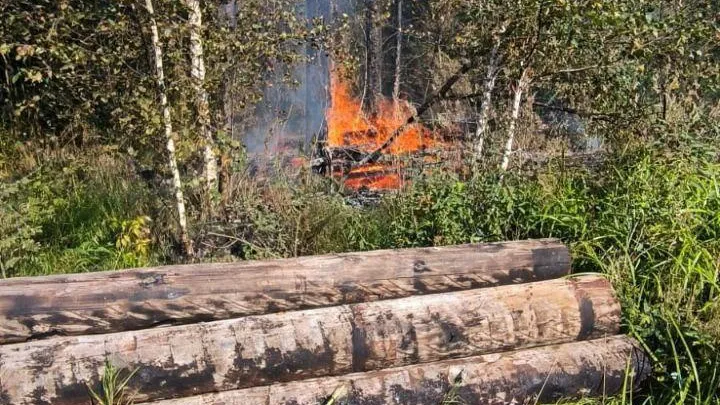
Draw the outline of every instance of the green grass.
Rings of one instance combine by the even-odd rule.
[[[12,257],[12,268],[5,269],[9,276],[54,274],[105,270],[148,265],[158,260],[158,252],[150,251],[147,241],[152,223],[145,217],[156,208],[156,198],[148,187],[125,166],[123,161],[110,156],[102,155],[47,163],[14,180],[17,185],[10,192],[0,193],[0,222],[12,225],[0,232],[0,257]],[[160,212],[156,221],[160,226],[165,215]]]
[[[95,389],[88,387],[90,394],[91,403],[94,405],[133,405],[132,395],[128,393],[128,384],[133,377],[136,371],[128,372],[117,368],[108,361],[106,361],[101,380],[99,389]]]

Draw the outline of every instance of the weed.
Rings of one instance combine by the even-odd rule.
[[[122,369],[117,369],[108,361],[106,361],[101,382],[101,391],[97,392],[92,387],[88,387],[93,405],[132,405],[133,403],[131,396],[127,392],[129,382],[136,372],[136,370],[125,374]]]

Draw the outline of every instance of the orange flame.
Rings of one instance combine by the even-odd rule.
[[[343,81],[339,72],[333,71],[331,79],[331,103],[326,115],[328,126],[328,148],[353,147],[365,153],[374,151],[388,139],[396,129],[405,123],[408,118],[415,113],[410,104],[402,100],[396,102],[386,99],[380,100],[377,115],[369,117],[363,112],[361,100],[352,96],[349,85]],[[346,186],[353,189],[366,188],[375,190],[384,189],[396,189],[402,186],[399,166],[395,164],[374,164],[352,169],[349,174],[349,178],[344,182]],[[394,155],[399,155],[418,152],[435,146],[439,143],[432,132],[420,124],[411,124],[384,152]],[[365,178],[359,175],[365,173]]]

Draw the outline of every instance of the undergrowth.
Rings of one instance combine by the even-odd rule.
[[[163,209],[155,207],[153,191],[126,166],[124,161],[107,154],[76,159],[46,162],[12,179],[4,179],[0,192],[0,258],[3,272],[6,276],[37,275],[105,270],[148,265],[157,262],[160,251],[158,242],[151,246],[151,227],[164,218]],[[157,219],[149,218],[151,211]]]
[[[432,181],[416,185],[410,193],[398,197],[390,205],[392,216],[388,231],[393,243],[404,246],[543,237],[559,237],[572,247],[575,272],[600,272],[606,274],[613,283],[623,305],[625,331],[637,338],[648,351],[655,364],[654,379],[637,401],[649,404],[713,404],[718,402],[720,341],[720,307],[718,281],[720,263],[720,164],[690,156],[665,156],[646,151],[609,160],[599,172],[565,171],[555,167],[537,175],[533,181],[518,177],[510,178],[501,187],[493,177],[483,177],[470,182]],[[629,398],[615,398],[601,403],[626,403]]]

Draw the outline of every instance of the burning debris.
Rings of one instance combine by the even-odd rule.
[[[408,174],[408,161],[448,147],[442,135],[412,120],[421,112],[416,110],[405,100],[380,100],[376,114],[370,115],[364,112],[361,100],[352,96],[349,86],[337,71],[333,71],[330,83],[330,104],[326,112],[327,128],[327,137],[324,147],[324,159],[314,161],[316,167],[321,167],[321,171],[335,178],[341,179],[347,188],[355,190],[382,190],[397,189],[402,187]],[[379,154],[370,159],[373,154]]]

